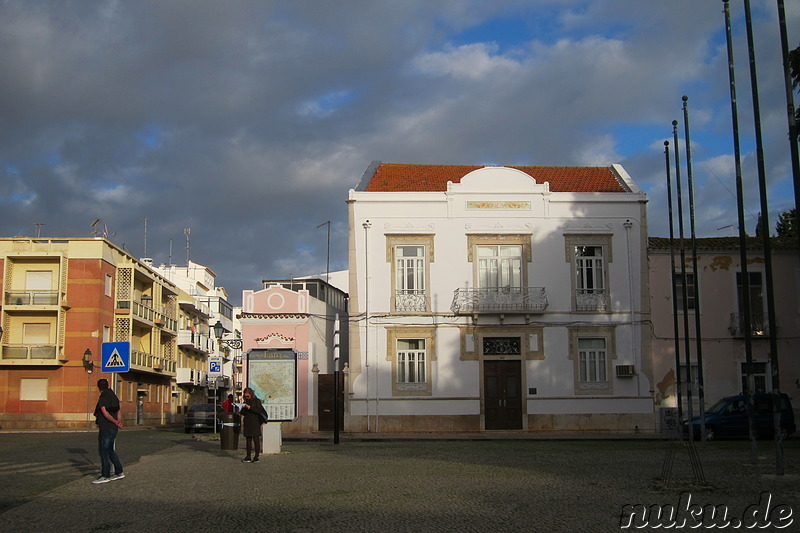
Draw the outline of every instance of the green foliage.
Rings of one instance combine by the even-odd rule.
[[[796,237],[798,234],[798,227],[796,215],[796,208],[780,213],[775,229],[778,237]]]

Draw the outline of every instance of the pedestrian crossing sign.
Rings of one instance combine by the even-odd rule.
[[[102,372],[116,373],[123,372],[128,372],[130,369],[130,357],[131,351],[129,342],[106,342],[102,343],[101,364],[101,368]]]

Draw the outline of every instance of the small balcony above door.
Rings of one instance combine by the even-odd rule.
[[[544,312],[549,304],[544,287],[487,287],[485,288],[460,288],[455,290],[453,302],[451,308],[454,314],[470,315],[481,314],[538,314]]]

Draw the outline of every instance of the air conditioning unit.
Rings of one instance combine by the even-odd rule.
[[[626,377],[633,377],[635,374],[635,365],[616,365],[616,376],[621,378]]]

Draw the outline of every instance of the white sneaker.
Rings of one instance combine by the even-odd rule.
[[[112,475],[109,479],[110,481],[117,480],[125,478],[125,474],[124,472],[120,472],[122,473]]]
[[[93,484],[98,484],[107,483],[112,480],[111,479],[107,477],[100,476],[92,481]]]

